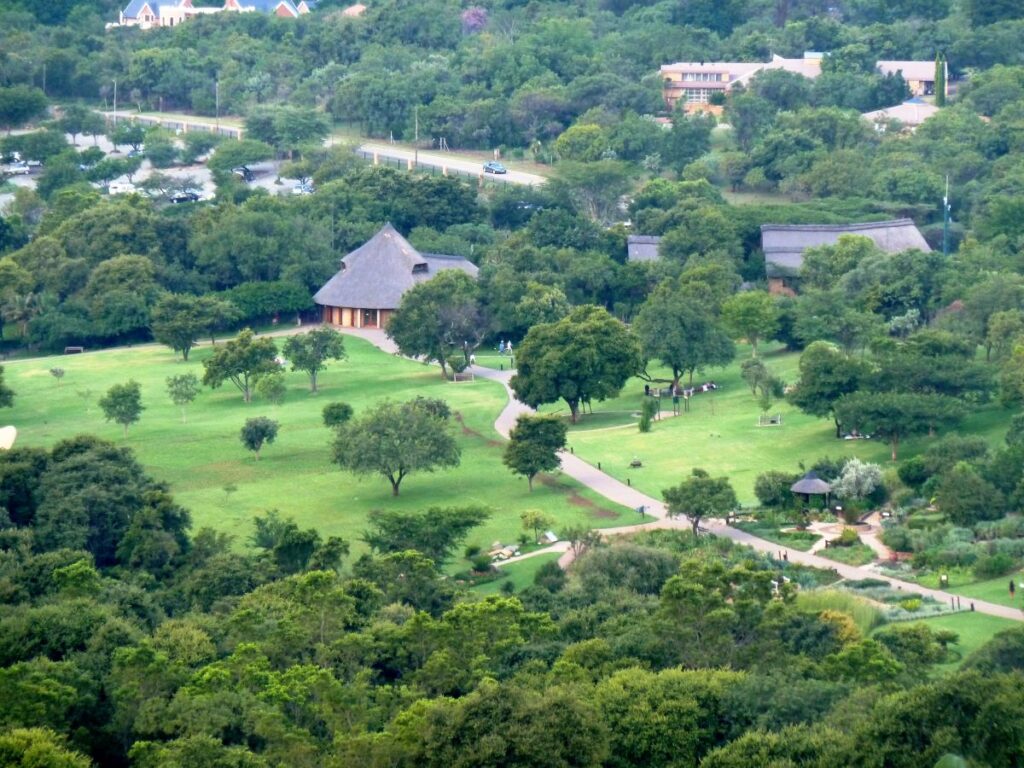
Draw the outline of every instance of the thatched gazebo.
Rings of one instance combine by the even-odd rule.
[[[815,495],[821,495],[825,497],[825,505],[828,506],[831,489],[830,484],[818,477],[817,473],[812,470],[807,472],[803,477],[791,486],[791,493],[804,495],[805,504],[809,504],[810,496]]]

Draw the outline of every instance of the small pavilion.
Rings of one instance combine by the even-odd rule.
[[[790,490],[795,494],[803,495],[805,504],[809,505],[811,495],[817,495],[824,496],[825,506],[829,504],[829,496],[831,492],[831,488],[830,484],[818,477],[817,473],[812,470],[807,472],[802,478],[792,485]]]
[[[460,256],[419,253],[389,222],[368,241],[341,260],[341,269],[313,297],[314,302],[321,306],[325,323],[346,327],[367,328],[384,328],[392,312],[399,307],[403,295],[416,284],[429,280],[445,269],[460,269],[475,278],[479,270],[473,263]]]

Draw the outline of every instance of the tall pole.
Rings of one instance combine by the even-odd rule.
[[[116,127],[117,121],[117,79],[114,77],[113,82],[114,89],[113,90],[113,121]]]
[[[949,178],[947,174],[946,179],[945,194],[943,200],[943,256],[948,258],[949,252],[950,205],[949,200]]]
[[[219,119],[219,78],[215,80],[215,104],[216,126],[216,132],[219,136],[220,132]]]
[[[418,104],[414,108],[414,123],[415,127],[414,140],[414,168],[418,168],[418,149],[419,135],[418,112]]]

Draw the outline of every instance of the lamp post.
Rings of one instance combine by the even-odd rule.
[[[947,174],[946,181],[945,194],[943,200],[943,253],[944,257],[948,257],[949,253],[949,241],[950,213],[951,207],[949,201],[949,179]]]

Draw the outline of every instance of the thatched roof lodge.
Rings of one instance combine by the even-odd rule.
[[[873,241],[878,248],[887,253],[897,253],[914,248],[928,253],[931,249],[911,219],[904,218],[895,220],[837,225],[791,225],[769,224],[762,225],[762,249],[764,253],[769,289],[772,293],[793,295],[803,262],[804,251],[809,248],[825,245],[835,245],[843,235],[855,235],[867,237]]]
[[[399,306],[404,293],[417,284],[430,279],[444,269],[459,269],[474,277],[478,274],[478,268],[464,257],[420,253],[389,223],[368,241],[342,259],[341,268],[313,297],[315,303],[323,307],[323,321],[334,325],[362,328],[383,328],[392,312]]]

